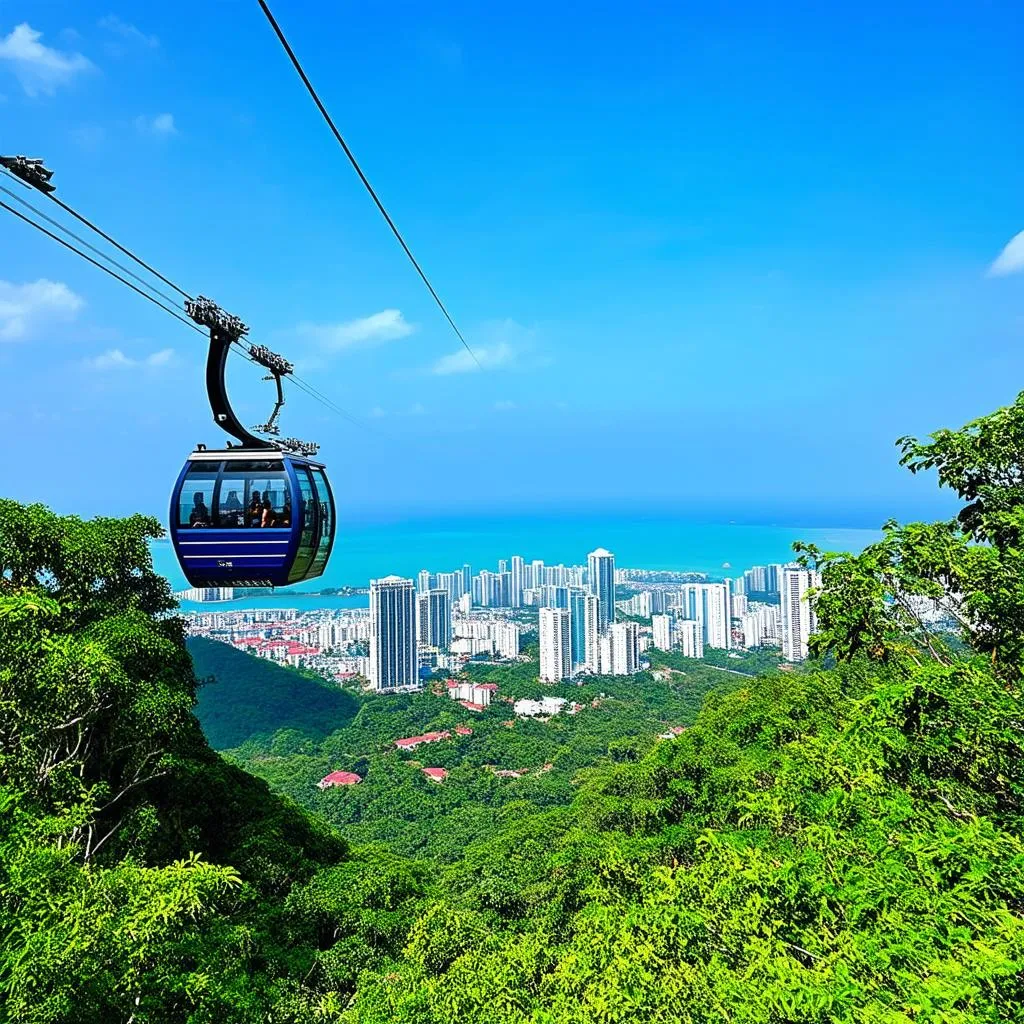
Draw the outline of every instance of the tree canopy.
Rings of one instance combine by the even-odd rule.
[[[505,725],[500,708],[484,713],[464,746],[428,748],[431,762],[451,769],[440,786],[422,778],[423,751],[400,753],[384,742],[408,731],[455,724],[457,703],[429,695],[365,701],[352,721],[326,734],[285,722],[276,735],[252,735],[224,761],[207,746],[193,715],[196,682],[166,585],[152,573],[146,543],[160,528],[148,519],[79,521],[6,501],[0,509],[0,1021],[195,1024],[206,1021],[333,1022],[340,1024],[623,1024],[627,1022],[884,1024],[984,1024],[1020,1019],[1024,998],[1024,843],[1021,838],[1024,470],[1024,395],[1014,405],[955,430],[898,442],[911,472],[934,470],[964,503],[957,517],[941,523],[886,524],[881,541],[856,554],[799,546],[799,555],[822,571],[811,663],[795,673],[752,659],[746,677],[667,658],[665,679],[595,680],[579,690],[620,708],[607,716]],[[535,669],[476,666],[472,675],[497,674],[507,696],[536,695]],[[550,759],[552,767],[506,784],[484,770],[484,757],[507,765],[525,756]],[[361,785],[320,794],[309,784],[319,771],[339,766],[366,775]],[[652,726],[678,713],[690,726],[673,739],[655,740]],[[280,792],[292,792],[334,822],[303,812]],[[954,628],[938,629],[929,608],[948,616]]]

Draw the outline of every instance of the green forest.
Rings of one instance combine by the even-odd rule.
[[[443,694],[363,697],[186,637],[166,582],[153,572],[147,543],[163,531],[153,518],[83,520],[0,500],[0,1021],[7,1023],[268,1024],[622,1024],[626,1022],[948,1024],[1024,1020],[1024,874],[1021,680],[1024,644],[1024,398],[959,429],[898,441],[901,462],[912,473],[932,472],[961,504],[950,521],[885,525],[882,539],[856,555],[797,545],[799,558],[823,572],[810,663],[786,672],[764,651],[731,672],[668,655],[642,676],[542,688],[533,664],[469,669],[500,687],[490,709],[473,715]],[[580,713],[512,724],[508,698],[544,693],[578,701]],[[932,632],[921,618],[919,598],[941,601],[960,626],[956,638]],[[394,738],[461,725],[473,733],[399,753]],[[315,781],[334,768],[364,775],[361,785],[319,792]],[[450,770],[440,785],[424,779],[421,765]],[[674,740],[657,735],[685,724]]]

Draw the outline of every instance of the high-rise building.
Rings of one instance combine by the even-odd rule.
[[[653,646],[664,651],[670,651],[672,648],[672,620],[669,615],[661,614],[652,616],[653,632]]]
[[[573,672],[581,671],[587,664],[586,642],[586,604],[587,594],[581,588],[573,588],[568,591],[568,608],[570,615],[570,639],[572,668]]]
[[[519,608],[523,606],[523,591],[525,588],[525,564],[524,559],[520,556],[513,556],[511,560],[511,588],[510,599],[511,607],[515,608]]]
[[[462,596],[463,591],[461,570],[457,572],[443,573],[438,574],[437,579],[437,589],[443,589],[447,591],[453,604]]]
[[[816,615],[807,595],[810,588],[820,586],[820,573],[793,565],[784,567],[781,574],[782,655],[787,661],[798,662],[808,657],[808,639],[816,629]]]
[[[571,663],[570,614],[567,609],[541,608],[539,615],[540,680],[554,682],[569,678],[572,672]]]
[[[598,640],[599,662],[599,672],[604,675],[610,675],[614,674],[614,657],[612,636],[610,632],[605,632],[599,636]]]
[[[467,593],[472,594],[472,571],[470,563],[464,563],[462,568],[463,584],[463,593]]]
[[[379,691],[415,686],[418,682],[416,647],[416,598],[413,580],[393,575],[370,582],[370,679],[375,689]]]
[[[460,613],[464,616],[470,616],[472,605],[472,595],[468,592],[464,592],[458,600],[458,608]]]
[[[505,559],[499,559],[497,570],[500,575],[508,570],[508,561]]]
[[[547,581],[545,575],[545,566],[542,560],[534,559],[531,566],[532,576],[532,587],[536,589],[544,585]]]
[[[417,600],[417,640],[422,647],[432,647],[442,652],[447,651],[450,646],[452,630],[451,600],[448,591],[443,589],[432,589],[418,595]]]
[[[609,628],[611,638],[612,660],[611,674],[618,675],[632,675],[639,670],[638,624],[634,622],[613,623]]]
[[[584,625],[585,665],[588,672],[597,673],[601,671],[600,638],[601,634],[600,623],[600,601],[594,594],[586,594],[584,602]]]
[[[423,569],[418,572],[416,590],[421,593],[431,589],[432,583],[432,577],[430,571]]]
[[[498,584],[496,596],[496,604],[501,607],[511,607],[512,603],[511,592],[512,594],[512,573],[507,570],[498,573]]]
[[[502,605],[502,575],[483,569],[473,581],[479,580],[480,590],[478,604],[484,607],[498,607]],[[477,598],[476,591],[473,598]]]
[[[684,585],[681,589],[681,601],[679,605],[684,618],[697,620],[701,624],[703,645],[723,649],[731,649],[731,620],[727,585],[722,583],[698,583]]]
[[[615,620],[615,575],[614,556],[604,548],[600,548],[588,554],[588,579],[590,592],[599,599],[599,625],[602,632]]]
[[[541,589],[542,602],[544,606],[560,608],[569,608],[569,591],[567,587],[554,584],[545,584]]]
[[[693,619],[680,619],[675,622],[676,630],[676,637],[680,652],[686,657],[699,659],[704,657],[704,644],[701,623]]]

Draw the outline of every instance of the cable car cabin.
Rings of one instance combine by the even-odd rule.
[[[170,518],[172,540],[177,557],[191,586],[277,587],[321,576],[328,562],[335,535],[335,506],[323,465],[301,456],[270,449],[249,450],[233,448],[222,451],[198,449],[191,454],[179,477],[172,496]]]

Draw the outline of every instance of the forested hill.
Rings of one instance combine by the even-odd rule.
[[[541,757],[559,740],[539,722],[508,728],[502,719],[400,758],[385,748],[392,712],[416,728],[455,711],[443,697],[363,704],[353,722],[317,742],[288,730],[266,751],[258,737],[233,752],[287,787],[323,763],[365,770],[367,782],[319,794],[348,832],[391,819],[396,834],[373,833],[350,851],[335,832],[211,752],[192,714],[195,680],[165,582],[152,573],[146,541],[160,531],[152,519],[78,521],[0,500],[0,1024],[537,1024],[989,1024],[1021,1020],[1024,1003],[1024,468],[1024,394],[1014,405],[954,431],[901,442],[905,466],[931,471],[963,501],[951,522],[885,525],[882,539],[857,555],[800,550],[823,575],[807,670],[748,678],[706,670],[731,681],[733,691],[709,693],[693,724],[673,739],[615,742],[600,733],[615,718],[580,715],[555,727],[580,733],[519,779],[487,775],[481,758],[509,767],[522,739]],[[961,625],[955,643],[926,628],[920,610],[937,599]],[[609,693],[645,734],[660,712]],[[418,771],[442,756],[451,773],[435,784]],[[382,746],[368,753],[353,729],[376,729]],[[576,738],[592,744],[589,767],[572,763]],[[404,832],[417,832],[415,857],[394,852]],[[467,787],[481,795],[471,808],[453,806]],[[687,677],[672,675],[661,682],[684,693]],[[406,798],[412,785],[433,820]],[[556,780],[555,799],[544,804],[546,779]],[[431,844],[432,826],[454,840]],[[536,683],[508,677],[506,691]]]
[[[236,650],[229,645],[198,637],[189,637],[187,644],[200,684],[195,712],[210,744],[219,750],[235,747],[262,735],[269,737],[278,730],[294,729],[311,738],[320,738],[348,724],[358,711],[358,702],[351,694],[316,677],[285,668]]]

